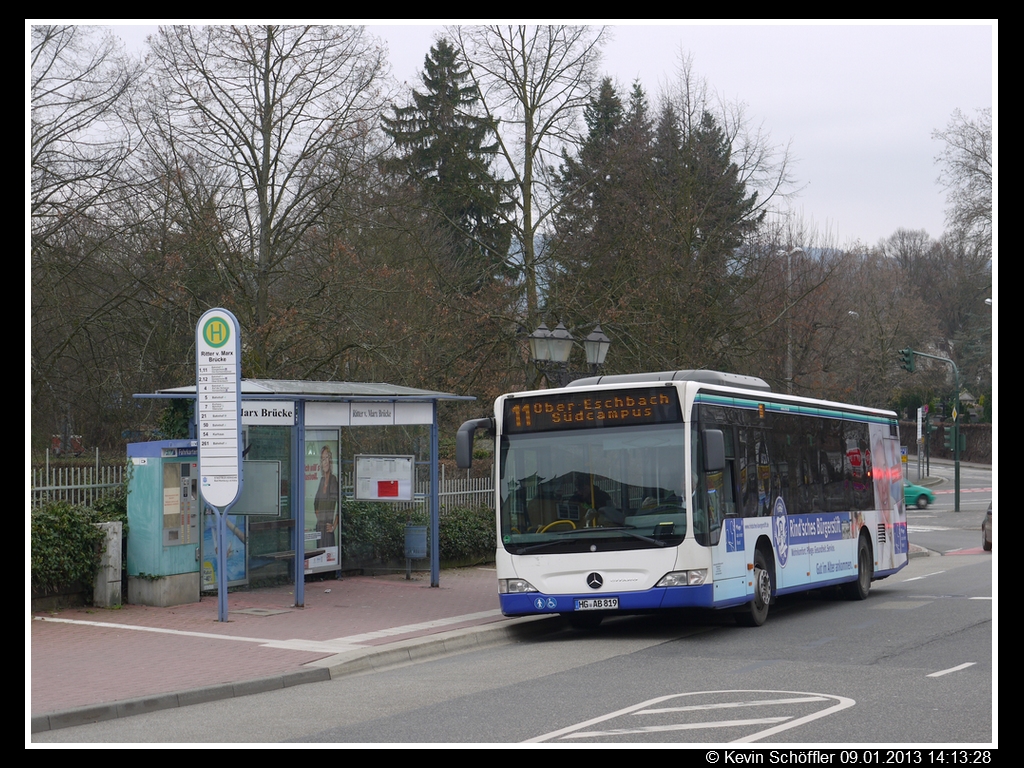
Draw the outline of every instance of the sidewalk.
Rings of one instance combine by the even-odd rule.
[[[304,608],[295,608],[292,585],[228,594],[229,621],[219,623],[217,597],[204,597],[201,602],[168,608],[126,605],[119,609],[84,608],[33,614],[31,624],[31,727],[32,733],[311,682],[498,642],[531,630],[531,625],[562,626],[556,619],[505,619],[499,611],[493,566],[442,571],[438,588],[430,588],[429,574],[370,576],[306,582]]]

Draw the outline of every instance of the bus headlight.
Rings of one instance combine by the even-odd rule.
[[[518,593],[537,592],[538,590],[525,580],[521,579],[498,579],[498,586],[499,594],[509,594]]]
[[[667,574],[657,583],[656,587],[696,586],[703,585],[706,581],[708,569],[693,569],[691,570],[671,572]]]

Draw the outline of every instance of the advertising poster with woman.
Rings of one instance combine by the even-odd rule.
[[[871,465],[876,507],[881,512],[881,521],[885,526],[887,535],[893,537],[895,555],[906,551],[906,514],[903,496],[902,462],[899,441],[889,435],[888,426],[872,424],[870,428],[872,444]],[[876,570],[887,570],[894,567],[893,554],[885,547],[876,559]]]
[[[305,552],[304,573],[339,570],[340,566],[340,518],[339,435],[337,430],[309,430],[306,434],[304,466],[305,488]]]

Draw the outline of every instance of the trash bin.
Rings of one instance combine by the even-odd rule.
[[[422,559],[427,557],[427,526],[407,525],[405,529],[405,555],[406,559]]]

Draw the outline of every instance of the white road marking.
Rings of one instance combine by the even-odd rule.
[[[658,713],[692,711],[702,711],[741,707],[776,705],[790,703],[804,703],[828,700],[823,696],[809,696],[800,698],[774,699],[751,701],[717,703],[702,705],[639,710],[634,715]]]
[[[975,662],[969,662],[948,669],[929,674],[927,677],[940,677],[969,667],[976,664]]]
[[[523,743],[540,743],[554,740],[626,734],[651,733],[678,730],[691,730],[771,724],[777,725],[735,740],[730,743],[750,743],[840,711],[854,705],[856,700],[834,695],[790,691],[752,690],[728,690],[724,691],[703,691],[662,696],[527,740]],[[835,705],[802,717],[785,716],[744,720],[726,720],[695,723],[683,723],[608,730],[584,730],[601,723],[628,715],[661,714],[672,712],[690,712],[754,706],[817,702],[835,701]],[[722,694],[789,694],[800,698],[778,698],[770,700],[743,698],[728,702],[717,702],[679,707],[656,707],[664,702],[684,697]]]
[[[440,628],[454,624],[501,616],[501,610],[495,609],[487,611],[389,628],[372,632],[320,641],[304,639],[273,639],[179,630],[164,628],[49,617],[33,617],[39,621],[168,634],[182,636],[255,643],[271,648],[334,654],[365,647],[368,641],[426,630]]]
[[[924,579],[935,575],[939,575],[945,573],[945,569],[940,571],[931,573],[922,576],[909,578],[902,580],[905,582],[909,582]]]
[[[605,731],[593,731],[579,732],[561,737],[565,739],[584,738],[588,737],[660,732],[684,730],[695,730],[709,728],[722,728],[783,722],[791,719],[790,716],[747,720],[719,721],[711,723],[701,723],[675,724],[659,726],[649,726],[632,729],[616,729]]]
[[[50,617],[33,617],[38,621],[116,629],[160,633],[211,639],[230,640],[246,642],[263,643],[273,642],[268,639],[189,631],[177,630],[164,628],[119,624],[115,623],[65,619]]]

